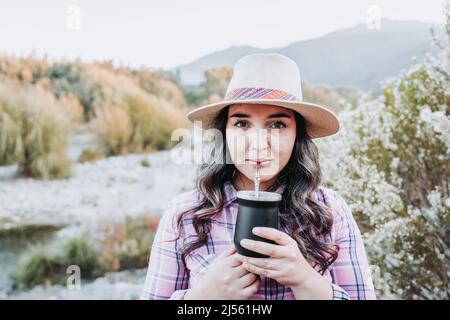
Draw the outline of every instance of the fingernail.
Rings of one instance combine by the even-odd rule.
[[[254,233],[257,233],[261,231],[261,228],[257,227],[255,227],[252,229]]]
[[[244,245],[244,246],[249,244],[249,240],[247,239],[242,239],[240,243],[242,244],[240,245]]]

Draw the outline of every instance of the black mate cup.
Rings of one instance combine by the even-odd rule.
[[[246,249],[240,245],[240,241],[245,238],[275,244],[274,241],[254,235],[252,232],[253,227],[268,227],[278,229],[279,204],[282,198],[280,193],[260,191],[258,197],[256,196],[255,191],[246,191],[237,191],[238,210],[237,219],[235,228],[234,241],[235,246],[238,253],[244,256],[266,258],[268,256]]]

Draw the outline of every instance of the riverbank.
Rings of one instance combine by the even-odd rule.
[[[44,244],[50,241],[59,241],[84,232],[96,230],[101,222],[120,223],[126,217],[137,218],[146,215],[161,216],[167,204],[174,196],[195,187],[195,165],[180,165],[172,162],[170,151],[163,151],[144,155],[136,154],[106,158],[93,162],[73,165],[73,173],[71,179],[45,181],[16,177],[16,166],[0,167],[0,236],[2,244],[0,251],[0,268],[5,272],[0,278],[0,298],[52,298],[63,299],[78,298],[97,299],[136,298],[144,279],[142,272],[124,271],[116,276],[113,274],[85,283],[85,288],[75,293],[58,285],[47,288],[40,286],[24,292],[12,292],[10,275],[20,254],[24,252],[29,245]],[[33,235],[37,232],[44,235],[37,238]]]

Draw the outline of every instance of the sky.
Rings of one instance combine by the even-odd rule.
[[[50,59],[71,59],[80,58],[84,61],[111,60],[118,64],[159,68],[169,68],[190,62],[204,55],[233,46],[248,45],[260,48],[272,48],[281,47],[297,41],[315,38],[340,29],[367,22],[375,17],[403,20],[413,20],[431,23],[445,23],[443,11],[445,0],[424,0],[420,1],[404,0],[316,0],[312,1],[298,0],[228,0],[224,1],[210,0],[71,0],[43,0],[35,1],[13,0],[0,0],[0,53],[15,55],[27,55],[32,52],[39,57],[46,53]]]

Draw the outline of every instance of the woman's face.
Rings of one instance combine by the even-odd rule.
[[[239,172],[243,182],[242,188],[254,188],[253,180],[256,173],[257,166],[260,166],[260,189],[265,190],[274,182],[280,172],[287,164],[291,156],[295,142],[296,136],[296,124],[294,111],[289,109],[277,106],[260,104],[242,104],[230,105],[226,127],[226,140],[231,159]],[[257,160],[261,161],[259,164]]]

